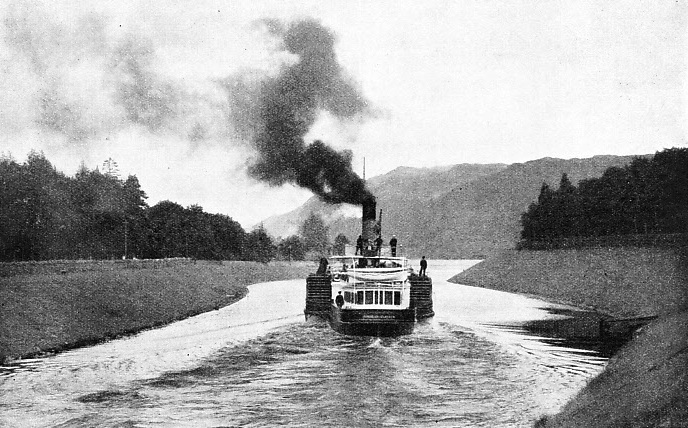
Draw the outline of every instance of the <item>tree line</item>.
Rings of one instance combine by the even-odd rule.
[[[108,159],[103,165],[103,170],[90,170],[82,164],[74,176],[70,177],[59,171],[47,160],[43,153],[32,151],[24,163],[18,163],[9,155],[0,155],[0,261],[76,259],[161,258],[183,257],[214,260],[248,260],[266,262],[278,258],[286,260],[303,260],[309,252],[320,254],[328,253],[327,229],[319,217],[312,215],[301,228],[301,235],[295,235],[276,242],[261,225],[248,233],[228,215],[206,213],[198,204],[185,207],[170,201],[162,201],[151,207],[146,202],[147,197],[135,174],[121,180],[114,160]]]
[[[573,185],[566,174],[562,175],[558,189],[553,189],[543,182],[537,201],[531,204],[521,218],[522,229],[520,247],[533,248],[540,244],[568,238],[583,238],[622,235],[687,233],[688,229],[688,148],[672,148],[658,152],[650,158],[638,157],[625,167],[609,167],[600,178],[581,180],[577,186]]]
[[[315,213],[311,212],[301,225],[298,233],[287,237],[281,240],[277,246],[277,254],[280,259],[285,260],[297,260],[316,259],[333,254],[338,255],[344,255],[346,245],[350,243],[349,239],[343,234],[336,235],[334,243],[330,243],[329,238],[329,229],[322,218]]]

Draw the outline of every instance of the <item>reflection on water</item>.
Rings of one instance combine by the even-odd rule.
[[[252,286],[248,297],[235,305],[132,337],[21,364],[0,377],[0,425],[15,426],[279,426],[528,426],[541,415],[556,411],[604,366],[605,360],[591,346],[573,347],[574,343],[538,336],[533,325],[570,319],[568,309],[519,296],[451,284],[443,281],[472,263],[465,261],[431,262],[428,272],[435,278],[435,318],[419,325],[413,334],[396,338],[347,337],[334,333],[324,321],[303,321],[304,281],[288,281]]]
[[[577,352],[587,354],[596,354],[604,358],[609,358],[628,342],[622,338],[610,338],[603,340],[600,336],[600,323],[602,318],[599,314],[594,312],[552,307],[546,309],[547,313],[556,316],[543,319],[538,319],[524,322],[493,324],[494,327],[510,331],[519,334],[530,335],[536,337],[538,341],[546,343],[554,347],[572,348],[570,352]]]

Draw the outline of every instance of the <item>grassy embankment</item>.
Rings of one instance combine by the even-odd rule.
[[[688,307],[687,277],[676,250],[652,248],[591,248],[578,250],[524,251],[504,251],[459,274],[450,280],[457,283],[543,297],[555,301],[593,309],[617,317],[636,317],[667,314]]]
[[[579,250],[524,251],[508,251],[491,258],[452,278],[453,282],[537,296],[559,302],[590,308],[615,317],[659,316],[659,318],[648,325],[610,361],[604,372],[594,379],[557,415],[542,417],[535,425],[539,427],[582,427],[653,426],[688,427],[688,280],[686,272],[686,256],[678,250],[653,248],[590,248]]]
[[[233,303],[245,295],[247,285],[267,281],[303,278],[316,266],[311,262],[278,263],[264,264],[249,262],[212,262],[181,260],[141,261],[74,261],[0,264],[0,361],[58,351],[95,343],[188,317]]]

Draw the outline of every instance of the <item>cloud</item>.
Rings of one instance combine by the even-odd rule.
[[[197,142],[226,134],[226,103],[220,85],[211,81],[192,82],[171,77],[164,72],[158,59],[158,47],[153,39],[133,30],[112,31],[111,17],[94,13],[82,13],[74,20],[56,19],[41,8],[27,3],[16,2],[6,9],[2,29],[5,51],[0,58],[5,78],[0,90],[17,103],[7,103],[0,107],[0,122],[16,133],[37,130],[64,144],[78,144],[88,149],[89,141],[134,127],[142,127],[152,134],[172,134]]]
[[[152,66],[155,52],[152,40],[141,37],[130,35],[119,43],[115,48],[111,58],[112,70],[116,77],[116,102],[124,108],[127,120],[132,123],[142,125],[154,132],[160,129],[168,122],[173,121],[178,114],[177,106],[180,102],[180,96],[178,91],[172,83],[163,80],[153,71]]]

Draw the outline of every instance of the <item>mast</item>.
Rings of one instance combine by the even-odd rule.
[[[379,216],[377,222],[377,231],[379,236],[382,237],[382,209],[380,209],[379,212]]]

